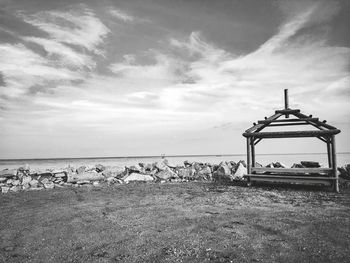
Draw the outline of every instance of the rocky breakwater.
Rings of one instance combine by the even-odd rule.
[[[192,163],[185,161],[183,165],[174,165],[169,163],[167,158],[155,163],[140,163],[137,165],[126,167],[97,165],[92,167],[81,166],[77,168],[69,167],[59,170],[53,170],[49,169],[42,171],[36,170],[32,170],[27,166],[16,169],[7,169],[0,171],[0,188],[2,193],[15,192],[23,190],[33,190],[50,189],[60,187],[77,187],[85,185],[94,185],[92,186],[128,183],[136,181],[161,183],[168,181],[178,182],[197,181],[228,181],[243,180],[243,177],[246,172],[246,165],[244,161],[240,161],[236,163],[232,161],[228,162],[222,162],[219,164],[214,164],[194,162]]]

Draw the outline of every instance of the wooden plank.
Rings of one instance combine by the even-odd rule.
[[[254,143],[254,145],[256,145],[263,139],[261,138],[257,139]]]
[[[260,167],[256,167],[251,169],[252,172],[263,173],[263,172],[282,173],[280,174],[287,173],[324,173],[329,174],[333,171],[332,168],[276,168]]]
[[[278,114],[278,113],[286,115],[287,114],[292,114],[299,113],[300,111],[300,109],[285,109],[283,110],[276,110],[275,113]]]
[[[246,133],[250,133],[256,130],[260,130],[264,128],[265,127],[267,126],[264,124],[258,124],[256,125],[255,125],[245,131]],[[277,119],[281,116],[283,115],[281,114],[275,114],[266,119],[267,120],[273,120]]]
[[[254,141],[253,139],[255,138],[251,138],[251,143],[250,141],[251,147],[252,162],[252,168],[251,168],[252,170],[254,166],[255,168],[255,152]]]
[[[337,128],[328,124],[324,123],[320,121],[316,121],[315,123],[316,125],[324,127],[328,129],[337,129]],[[299,112],[294,113],[292,114],[299,118],[307,118],[308,116],[303,114]]]
[[[286,119],[270,120],[259,120],[258,123],[261,124],[271,123],[278,122],[294,122],[311,121],[317,121],[320,119],[316,118],[298,118],[296,119]]]
[[[299,122],[301,123],[297,122],[299,123],[282,123],[270,124],[266,127],[270,127],[285,126],[289,126],[304,125],[309,125],[309,123],[304,122],[306,123]]]
[[[308,185],[310,184],[312,185],[319,184],[325,186],[330,186],[332,185],[332,181],[328,179],[327,180],[319,179],[311,179],[307,178],[303,179],[295,179],[287,177],[276,178],[272,178],[264,177],[266,178],[261,177],[251,176],[249,178],[250,182],[262,182],[281,183],[288,183]]]
[[[288,93],[288,89],[284,89],[284,95],[285,109],[289,109],[289,104]],[[289,118],[289,114],[286,114],[286,118]]]
[[[314,137],[332,135],[338,134],[341,131],[337,129],[333,130],[323,130],[295,131],[289,131],[269,132],[261,132],[247,133],[243,133],[243,136],[247,137],[264,138],[287,138],[308,137]]]
[[[328,180],[332,181],[337,179],[333,177],[331,177],[307,176],[297,176],[279,175],[275,175],[257,174],[246,174],[245,177],[249,177],[264,178],[274,178],[278,179],[282,178],[295,179],[300,179],[317,180]]]

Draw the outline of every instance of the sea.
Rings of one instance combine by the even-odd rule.
[[[13,169],[25,166],[29,167],[32,170],[44,170],[48,169],[59,170],[69,166],[76,167],[82,166],[91,167],[97,164],[101,164],[105,166],[129,166],[141,163],[153,163],[161,160],[163,156],[132,156],[130,157],[107,157],[85,158],[63,158],[41,159],[0,159],[0,170],[7,169]],[[272,162],[280,162],[287,167],[291,166],[295,163],[300,163],[300,161],[318,161],[323,167],[327,167],[327,155],[324,153],[309,153],[307,154],[256,154],[256,161],[263,165],[266,165]],[[183,161],[217,164],[223,161],[232,161],[236,162],[240,160],[246,160],[246,154],[235,154],[233,155],[187,155],[165,156],[169,163],[176,165],[183,165]],[[346,164],[350,164],[350,152],[337,154],[337,167],[342,166]]]

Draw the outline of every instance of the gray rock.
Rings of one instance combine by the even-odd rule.
[[[304,167],[309,168],[317,168],[321,167],[319,163],[318,162],[310,161],[301,161],[301,163]]]
[[[71,182],[88,181],[97,181],[104,180],[105,177],[101,174],[103,173],[91,172],[84,172],[86,173],[76,174],[68,174],[68,177],[67,182],[73,183]]]
[[[22,184],[29,184],[29,182],[33,179],[29,176],[25,176],[23,177],[22,178]]]
[[[131,173],[133,174],[127,175],[121,179],[123,180],[123,181],[127,183],[133,181],[152,181],[155,179],[151,176],[146,174],[135,173]]]
[[[115,177],[122,178],[120,177],[124,176],[125,168],[117,166],[113,166],[111,167],[106,167],[106,168],[102,173],[104,176],[108,178],[109,177]]]
[[[242,163],[239,163],[237,169],[232,177],[233,180],[243,180],[244,176],[245,175],[247,174],[247,170]]]
[[[178,169],[177,167],[177,172],[179,177],[185,179],[191,180],[194,179],[194,175],[195,171],[192,167],[179,167]]]
[[[13,169],[9,170],[10,169],[5,169],[1,171],[0,170],[0,175],[1,177],[12,178],[17,176],[17,169]]]
[[[10,191],[15,192],[17,192],[21,190],[21,186],[17,185],[13,186],[10,188]]]
[[[13,187],[14,186],[20,185],[20,180],[13,180],[12,183]]]
[[[10,187],[4,186],[1,187],[1,192],[3,193],[7,193],[9,191]]]
[[[52,182],[46,182],[48,183],[43,183],[44,187],[44,188],[49,189],[53,189],[55,186],[56,185]]]
[[[80,166],[80,167],[76,169],[76,173],[79,174],[81,174],[85,172],[86,168],[86,166]]]
[[[219,168],[218,168],[216,172],[217,174],[217,178],[214,179],[221,180],[229,180],[233,179],[231,177],[231,171],[227,165],[225,164],[221,164]]]
[[[97,172],[101,172],[105,170],[105,166],[101,165],[102,164],[97,164],[95,167]]]
[[[174,171],[173,173],[170,169],[168,170],[164,170],[159,172],[155,174],[156,177],[162,180],[170,180],[172,178],[176,178],[178,177],[176,173]]]
[[[32,188],[34,188],[38,187],[39,181],[34,179],[30,181],[29,184]]]
[[[6,181],[8,179],[5,177],[0,177],[0,183],[2,183]]]

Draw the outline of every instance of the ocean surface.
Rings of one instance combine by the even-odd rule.
[[[93,166],[97,164],[101,164],[107,166],[128,166],[135,165],[139,163],[152,163],[161,160],[161,156],[147,156],[141,157],[119,157],[97,158],[70,158],[48,159],[31,159],[9,160],[0,160],[0,170],[7,169],[16,168],[27,165],[33,170],[38,169],[42,170],[47,169],[61,169],[66,167],[69,165],[74,167],[85,166]],[[327,167],[327,155],[318,153],[314,154],[256,154],[256,161],[263,165],[278,161],[289,167],[293,165],[293,163],[300,163],[300,161],[316,161],[325,167]],[[246,154],[239,154],[237,155],[202,155],[180,156],[166,156],[165,158],[171,163],[177,165],[182,165],[185,160],[192,162],[198,162],[218,164],[222,161],[233,161],[246,160]],[[350,164],[350,153],[337,153],[337,163],[338,167],[346,164]]]

